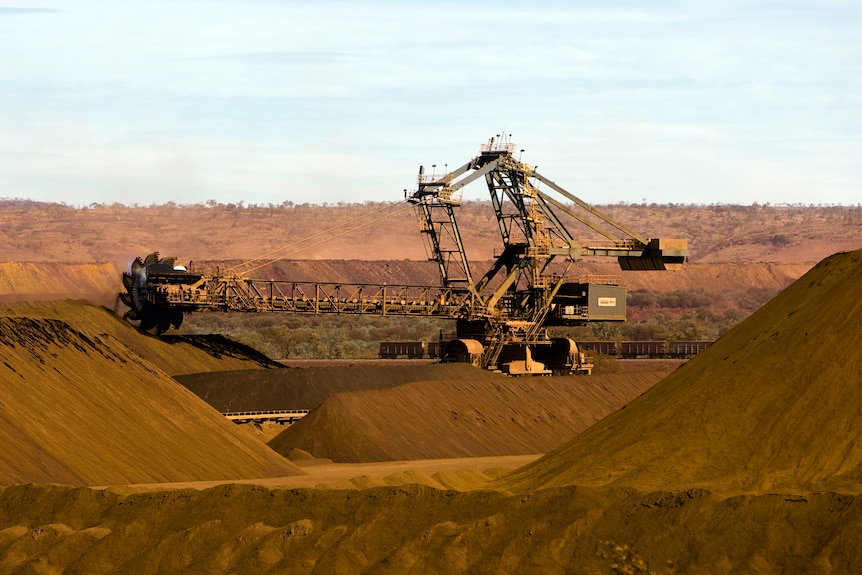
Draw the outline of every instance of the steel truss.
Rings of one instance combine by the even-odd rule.
[[[127,291],[119,297],[131,308],[126,317],[141,321],[141,328],[161,331],[181,325],[184,312],[205,311],[282,312],[306,314],[360,314],[439,317],[457,319],[456,353],[487,368],[533,373],[588,369],[571,341],[551,340],[545,327],[550,324],[583,323],[594,320],[617,321],[625,319],[625,290],[610,281],[573,281],[567,277],[576,260],[587,256],[616,257],[622,269],[672,270],[681,266],[688,254],[686,240],[649,239],[632,231],[537,172],[534,167],[514,157],[515,145],[508,140],[493,138],[481,147],[478,155],[447,174],[428,176],[420,166],[417,189],[406,199],[416,207],[422,233],[430,249],[430,259],[438,264],[441,286],[350,284],[247,279],[243,276],[201,275],[174,265],[174,258],[159,258],[157,253],[135,261],[123,279]],[[490,195],[503,249],[489,268],[479,275],[471,269],[457,221],[464,186],[483,179]],[[577,240],[567,227],[572,225],[584,225],[605,239],[587,246]],[[532,354],[543,359],[533,363]]]
[[[151,276],[151,288],[146,295],[148,304],[157,308],[168,308],[186,311],[228,311],[289,312],[307,314],[358,314],[441,317],[446,318],[462,317],[475,305],[473,295],[463,290],[436,286],[355,284],[266,280],[258,280],[236,277],[205,276],[193,283],[170,283]]]
[[[680,266],[688,254],[686,240],[651,240],[630,230],[540,174],[531,166],[514,157],[515,145],[506,139],[492,139],[480,147],[480,154],[454,170],[439,177],[426,175],[420,166],[417,190],[407,199],[416,206],[421,230],[427,239],[432,259],[438,263],[443,286],[457,286],[471,294],[476,301],[468,316],[472,320],[487,318],[484,330],[471,323],[471,336],[476,337],[489,349],[482,361],[486,367],[494,367],[503,347],[515,342],[531,345],[546,341],[545,322],[575,260],[588,256],[617,257],[623,269],[672,269]],[[465,252],[455,210],[460,206],[464,186],[483,178],[489,192],[504,250],[476,282]],[[607,244],[586,246],[578,242],[567,227],[564,218],[586,226],[606,239]],[[561,259],[561,265],[551,266],[555,259]],[[548,191],[539,190],[543,184]]]

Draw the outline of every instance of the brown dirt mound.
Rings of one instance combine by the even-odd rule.
[[[862,548],[857,544],[862,521],[860,497],[830,493],[721,496],[700,489],[681,492],[562,488],[515,496],[497,492],[453,492],[421,486],[381,487],[358,491],[306,490],[274,490],[248,485],[224,485],[204,491],[187,490],[121,496],[112,492],[44,486],[23,486],[0,489],[0,564],[5,572],[128,573],[243,573],[352,574],[493,573],[545,574],[552,573],[638,574],[657,573],[723,574],[740,573],[858,573],[862,568]]]
[[[33,263],[9,262],[0,262],[0,303],[82,298],[104,305],[112,305],[122,287],[120,275],[113,264],[69,264],[49,262]]]
[[[264,356],[239,344],[231,345],[229,340],[220,336],[200,336],[182,337],[176,336],[158,337],[140,332],[129,323],[107,309],[82,300],[58,300],[54,301],[25,302],[13,304],[0,304],[0,316],[60,319],[91,339],[98,337],[106,341],[116,341],[125,347],[134,351],[144,359],[170,375],[226,370],[256,369],[269,364]]]
[[[498,374],[480,372],[483,376],[468,380],[419,381],[387,389],[335,394],[318,408],[269,442],[272,448],[284,455],[296,447],[338,463],[545,453],[566,441],[651,387],[666,373],[648,373],[515,379]]]
[[[448,380],[466,380],[486,377],[487,373],[470,365],[458,364],[428,364],[419,366],[398,365],[392,366],[366,365],[295,368],[276,370],[248,370],[179,375],[174,377],[184,386],[221,412],[278,410],[287,409],[315,409],[327,398],[336,393],[387,388],[415,381]]]
[[[862,299],[858,296],[862,278],[862,251],[837,254],[828,258],[709,348],[644,395],[563,447],[517,473],[506,485],[525,490],[560,485],[625,485],[645,489],[673,489],[701,485],[711,489],[760,490],[802,489],[821,490],[842,489],[857,492],[862,488],[862,407]]]
[[[0,317],[0,441],[0,484],[47,482],[93,485],[213,479],[236,479],[300,473],[298,469],[245,433],[154,366],[107,334],[89,336],[58,319],[15,317]]]

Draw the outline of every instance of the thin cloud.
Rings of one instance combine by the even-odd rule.
[[[585,0],[543,2],[538,8],[513,0],[439,4],[417,1],[171,2],[170,19],[143,0],[100,3],[66,0],[61,17],[0,18],[0,53],[17,55],[4,65],[0,131],[0,154],[0,194],[56,199],[63,190],[74,189],[75,203],[89,204],[94,189],[107,196],[121,189],[143,190],[156,201],[176,198],[185,186],[199,196],[225,202],[283,199],[299,202],[390,200],[415,181],[416,165],[460,165],[504,125],[543,173],[595,201],[707,201],[711,200],[773,202],[806,194],[830,202],[862,196],[862,73],[862,6],[858,3],[755,3],[739,0],[699,3],[613,0],[600,6]],[[58,9],[2,7],[0,15],[45,14]]]
[[[62,12],[61,10],[51,9],[27,8],[8,7],[0,7],[0,16],[7,15],[41,14],[44,13],[57,13]]]
[[[323,62],[342,62],[361,59],[367,56],[358,53],[338,52],[281,51],[276,52],[260,52],[223,54],[183,58],[181,60],[215,61],[223,60],[232,61],[238,61],[255,64],[313,64]]]

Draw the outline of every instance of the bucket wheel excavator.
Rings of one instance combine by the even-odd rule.
[[[591,366],[571,339],[549,337],[548,326],[584,324],[593,321],[625,321],[625,293],[618,276],[569,277],[575,261],[585,257],[615,257],[622,270],[672,270],[681,267],[689,253],[685,239],[650,239],[631,230],[569,192],[514,156],[515,146],[508,138],[494,137],[480,147],[479,154],[449,173],[428,175],[421,165],[415,191],[405,191],[405,199],[416,208],[421,232],[440,271],[440,286],[344,284],[249,279],[240,273],[231,276],[198,274],[154,253],[143,260],[137,258],[123,278],[126,292],[119,296],[130,309],[125,317],[140,322],[140,329],[163,331],[181,324],[183,314],[194,311],[275,311],[312,314],[322,313],[432,316],[456,320],[456,338],[443,344],[443,361],[464,361],[513,375],[588,372]],[[503,247],[486,271],[478,274],[467,258],[457,218],[464,188],[476,180],[485,180]],[[575,225],[588,227],[599,240],[581,243],[569,229]]]
[[[622,270],[677,270],[689,255],[686,239],[648,239],[597,210],[514,156],[515,146],[509,139],[496,137],[481,146],[478,155],[456,169],[439,177],[426,175],[420,166],[417,190],[407,197],[420,213],[420,224],[433,258],[438,264],[443,285],[470,293],[473,305],[457,321],[458,340],[451,345],[451,355],[481,353],[479,363],[485,367],[515,373],[576,370],[587,371],[573,340],[548,338],[546,326],[557,324],[581,324],[590,321],[623,321],[625,317],[625,291],[617,277],[589,277],[574,281],[568,276],[575,261],[584,257],[617,257]],[[487,185],[503,245],[501,253],[481,277],[475,274],[466,255],[455,213],[462,200],[462,189],[473,181],[483,179]],[[585,225],[603,240],[589,245],[579,242],[567,227],[574,224]]]
[[[183,311],[175,307],[150,305],[149,291],[166,284],[187,282],[192,279],[183,266],[175,266],[175,258],[159,258],[159,253],[155,252],[142,259],[137,256],[132,263],[129,271],[123,273],[122,280],[126,291],[119,294],[119,299],[130,309],[123,315],[126,320],[139,321],[139,328],[143,331],[156,330],[159,335],[172,327],[178,330],[183,320]]]

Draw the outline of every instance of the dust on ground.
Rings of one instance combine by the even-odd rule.
[[[101,486],[100,488],[123,494],[180,489],[203,490],[226,484],[258,485],[271,489],[309,488],[330,489],[357,489],[370,486],[399,486],[418,482],[431,487],[461,491],[480,489],[517,468],[532,462],[539,458],[541,454],[486,457],[475,457],[340,464],[324,459],[293,460],[295,464],[306,473],[301,475],[240,480],[219,480]]]

